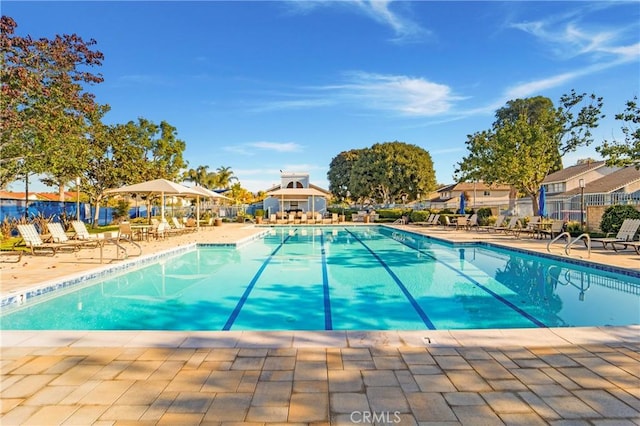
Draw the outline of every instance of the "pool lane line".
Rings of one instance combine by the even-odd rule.
[[[346,232],[355,238],[383,267],[395,282],[420,317],[427,328],[431,330],[437,329],[422,308],[399,278],[383,260],[356,235],[346,228],[344,228]]]
[[[259,269],[254,276],[235,307],[222,329],[223,331],[227,331],[231,328],[238,316],[242,308],[254,287],[263,272],[272,259],[292,235],[288,235],[273,251],[265,260]],[[296,230],[295,229],[293,233],[294,235]]]
[[[500,295],[496,293],[470,276],[441,260],[431,254],[426,252],[421,249],[412,246],[403,241],[394,240],[426,256],[452,270],[492,296],[496,299],[509,307],[536,325],[541,328],[547,328],[547,325],[542,322]]]
[[[322,268],[324,305],[325,325],[325,330],[332,330],[332,321],[331,308],[329,286],[327,264],[324,234],[322,233],[320,234],[321,246],[321,260]]]

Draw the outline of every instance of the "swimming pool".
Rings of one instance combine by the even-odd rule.
[[[456,245],[383,227],[298,227],[273,229],[269,235],[241,247],[203,245],[112,276],[94,280],[45,296],[35,297],[22,304],[2,308],[1,329],[153,330],[389,330],[518,328],[572,326],[627,325],[640,323],[640,279],[538,256],[479,244]]]

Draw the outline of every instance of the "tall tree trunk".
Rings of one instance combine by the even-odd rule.
[[[65,200],[65,185],[63,184],[59,184],[58,187],[59,200],[60,202],[64,202]]]
[[[537,216],[538,215],[539,207],[538,198],[537,194],[533,193],[529,195],[531,196],[530,197],[532,202],[533,216]]]
[[[99,225],[99,219],[100,205],[100,201],[96,201],[95,206],[93,221],[92,226],[95,227]]]

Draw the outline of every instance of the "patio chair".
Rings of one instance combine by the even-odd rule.
[[[337,223],[339,222],[338,215],[337,213],[332,213],[331,220],[332,225],[333,223]]]
[[[541,238],[548,236],[551,238],[554,238],[562,233],[564,228],[564,222],[561,220],[553,220],[549,229],[540,229],[539,232]]]
[[[520,230],[521,233],[527,233],[533,235],[531,236],[536,236],[539,232],[540,228],[541,218],[540,216],[533,216],[529,222],[528,221],[527,225]]]
[[[308,218],[306,213],[302,213],[300,220],[300,223],[304,224],[308,224]]]
[[[459,217],[456,222],[455,225],[456,230],[463,229],[467,230],[469,221],[467,217],[461,216],[463,217]]]
[[[433,219],[433,217],[436,215],[432,213],[431,213],[425,221],[420,221],[412,222],[412,224],[420,226],[429,225]]]
[[[634,239],[640,225],[640,219],[625,219],[622,224],[616,236],[614,237],[609,237],[610,234],[603,238],[592,238],[590,242],[601,242],[603,245],[603,249],[607,249],[607,244],[611,245],[611,248],[615,250],[614,243],[632,242]]]
[[[25,244],[31,251],[31,253],[35,255],[39,251],[44,251],[49,252],[54,256],[58,250],[66,250],[77,251],[77,246],[68,244],[48,243],[43,242],[37,230],[33,224],[22,224],[16,226]]]
[[[70,240],[67,235],[62,226],[61,223],[55,222],[50,222],[52,223],[47,223],[47,227],[52,237],[54,243],[70,245],[74,245],[80,248],[98,248],[97,240]]]

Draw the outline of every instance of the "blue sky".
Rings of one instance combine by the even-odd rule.
[[[612,119],[640,90],[640,2],[407,2],[385,1],[251,2],[241,1],[153,2],[3,1],[2,13],[17,20],[19,34],[29,34],[34,38],[76,33],[86,40],[93,38],[106,57],[100,71],[106,81],[88,89],[112,108],[105,122],[122,123],[142,117],[158,122],[165,120],[177,128],[179,137],[188,144],[184,155],[190,166],[230,166],[244,187],[255,192],[279,182],[279,170],[310,172],[312,182],[327,188],[326,174],[331,159],[344,150],[367,147],[377,142],[398,140],[420,146],[432,153],[438,182],[451,184],[454,166],[466,155],[466,135],[491,127],[495,110],[511,99],[541,95],[556,101],[572,89],[604,96],[606,118],[595,132],[595,144],[565,157],[564,166],[573,165],[578,158],[598,157],[594,149],[604,139],[621,138],[620,124]]]

